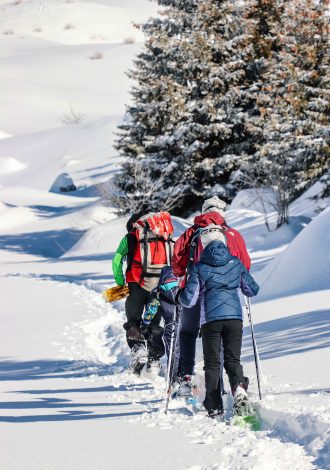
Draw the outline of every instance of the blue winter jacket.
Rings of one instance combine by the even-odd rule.
[[[224,243],[216,240],[210,243],[203,252],[200,261],[194,265],[189,276],[184,290],[180,296],[180,300],[183,306],[188,308],[194,306],[199,298],[201,298],[201,324],[208,323],[217,320],[242,319],[242,310],[237,290],[239,286],[245,295],[252,297],[258,293],[259,287],[242,263],[235,257],[230,254]]]

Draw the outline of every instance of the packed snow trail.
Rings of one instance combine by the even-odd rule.
[[[113,305],[105,304],[100,294],[86,287],[72,284],[15,277],[1,279],[4,285],[5,325],[1,337],[2,356],[6,355],[1,362],[1,434],[7,445],[0,452],[0,467],[9,470],[47,468],[51,469],[94,468],[138,469],[147,468],[147,460],[161,469],[298,469],[326,468],[329,449],[329,394],[317,393],[324,401],[323,419],[312,411],[295,408],[292,401],[299,405],[299,399],[295,397],[290,385],[275,388],[266,383],[266,397],[260,409],[264,424],[264,431],[255,432],[211,421],[203,412],[193,413],[179,402],[172,401],[168,416],[163,413],[165,381],[163,377],[151,377],[145,372],[139,379],[127,372],[128,355],[123,328],[123,301]],[[285,406],[279,404],[283,400],[282,393],[288,393]],[[248,373],[252,375],[253,363],[246,364]],[[313,396],[306,391],[306,400]],[[252,393],[257,390],[252,382]],[[24,448],[24,454],[15,450]]]

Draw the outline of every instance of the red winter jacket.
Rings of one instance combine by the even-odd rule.
[[[227,241],[227,246],[230,253],[238,258],[249,271],[251,265],[251,261],[242,235],[236,230],[228,227],[223,217],[218,213],[214,212],[210,212],[195,217],[193,226],[188,228],[176,241],[174,247],[174,251],[171,264],[175,276],[180,277],[185,274],[189,260],[190,244],[193,235],[196,229],[200,227],[205,227],[211,224],[220,225],[224,225],[229,228],[225,233]]]

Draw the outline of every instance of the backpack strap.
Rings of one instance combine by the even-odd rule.
[[[170,235],[168,239],[166,241],[166,249],[167,261],[167,265],[170,266],[171,264],[172,254],[173,256],[172,248],[171,244],[175,245],[173,244],[175,243],[171,235]]]
[[[194,263],[194,255],[197,244],[198,237],[200,233],[201,227],[197,227],[192,236],[191,239],[189,247],[189,259],[187,267],[187,273],[188,275],[191,270],[192,266]]]
[[[148,260],[148,228],[149,227],[145,226],[143,232],[144,230],[144,238],[138,242],[144,244],[143,249],[144,253],[143,260],[142,269],[140,279],[140,284],[142,282],[147,272]]]

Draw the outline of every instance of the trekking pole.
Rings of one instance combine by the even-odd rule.
[[[167,374],[166,387],[166,396],[165,409],[164,411],[166,415],[167,413],[170,399],[171,395],[171,388],[174,370],[175,357],[178,334],[178,330],[179,316],[178,312],[179,308],[179,305],[176,305],[174,316],[172,323],[171,339],[170,343]]]
[[[250,299],[245,296],[244,295],[245,304],[249,320],[251,331],[252,339],[254,354],[255,363],[259,395],[259,399],[262,400],[261,388],[260,383],[260,377],[259,370],[261,373],[260,360],[254,333],[254,329],[253,325],[251,312]]]

